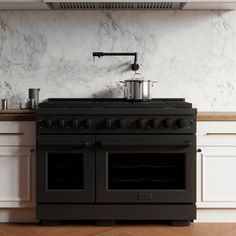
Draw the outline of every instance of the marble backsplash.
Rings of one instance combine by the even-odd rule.
[[[236,111],[236,11],[83,11],[1,11],[0,16],[0,98],[8,98],[15,107],[19,100],[27,97],[28,88],[36,87],[41,89],[40,94],[40,100],[50,97],[122,97],[123,93],[119,81],[133,77],[133,72],[128,68],[133,61],[133,57],[105,57],[93,60],[92,51],[127,52],[138,52],[141,74],[147,79],[159,81],[153,88],[153,97],[184,97],[200,110]]]

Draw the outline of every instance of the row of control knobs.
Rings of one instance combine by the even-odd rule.
[[[134,125],[131,126],[134,128],[142,128],[140,129],[149,128],[157,129],[160,128],[164,128],[168,129],[175,128],[183,128],[191,126],[192,122],[191,121],[189,122],[183,119],[179,119],[175,120],[171,119],[157,120],[159,119],[147,120],[143,119],[139,119],[134,121]],[[39,128],[49,128],[47,129],[56,128],[68,128],[79,129],[77,128],[86,129],[90,129],[94,127],[93,120],[89,119],[83,121],[77,120],[79,119],[74,119],[70,121],[66,121],[65,119],[60,119],[56,121],[50,120],[52,119],[48,119],[46,120],[39,120],[38,123],[39,124]],[[130,121],[129,121],[122,119],[116,120],[110,119],[106,119],[102,121],[102,127],[109,129],[116,128],[124,129],[130,127]]]
[[[76,119],[73,119],[72,121],[68,123],[67,121],[63,119],[58,119],[60,120],[55,121],[48,119],[44,121],[40,120],[39,121],[39,127],[42,128],[44,127],[49,129],[58,127],[59,128],[73,128],[75,129],[84,127],[83,128],[91,129],[92,127],[92,120],[89,119],[84,121],[85,122],[81,123],[82,122]]]

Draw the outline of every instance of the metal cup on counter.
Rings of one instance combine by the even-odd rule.
[[[8,103],[7,99],[2,99],[2,110],[7,110],[8,108]]]

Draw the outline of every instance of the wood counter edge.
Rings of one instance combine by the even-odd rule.
[[[8,110],[5,111],[0,111],[0,121],[35,121],[35,115],[34,111],[23,110],[9,110],[10,111],[8,114]],[[198,112],[197,117],[197,121],[236,121],[236,112]]]
[[[236,112],[198,112],[197,117],[197,121],[236,121]]]
[[[12,114],[0,114],[0,121],[35,121],[35,114],[16,114],[10,113]]]
[[[0,115],[3,114],[33,114],[31,115],[35,114],[35,111],[33,110],[21,109],[23,110],[19,109],[13,109],[1,110],[0,108]]]

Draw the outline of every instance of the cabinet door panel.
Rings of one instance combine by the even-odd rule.
[[[236,177],[236,147],[201,147],[202,151],[201,156],[197,156],[202,159],[198,161],[198,167],[201,167],[201,175],[199,172],[198,179],[198,186],[201,185],[201,188],[198,188],[198,205],[200,207],[236,207],[236,187],[235,183]],[[199,194],[200,190],[202,194]]]
[[[32,172],[33,168],[33,151],[31,148],[19,147],[0,147],[0,187],[1,185],[0,192],[0,206],[5,207],[11,207],[28,206],[32,205],[33,198],[32,193],[32,187],[34,183],[34,176]]]
[[[235,183],[236,177],[236,148],[206,148],[204,153],[203,162],[203,201],[236,201],[236,187]]]

